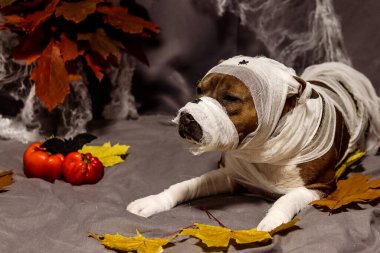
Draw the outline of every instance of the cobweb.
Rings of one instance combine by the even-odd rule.
[[[33,65],[29,66],[21,62],[17,62],[11,59],[11,49],[17,42],[15,35],[8,31],[0,31],[0,90],[3,96],[9,95],[13,99],[7,104],[2,104],[5,108],[1,108],[2,111],[6,111],[16,103],[21,103],[22,107],[17,115],[11,117],[0,116],[0,138],[14,139],[25,143],[42,139],[48,136],[54,135],[66,138],[71,137],[86,130],[86,125],[92,118],[91,100],[87,88],[87,80],[84,78],[80,81],[71,84],[71,88],[72,92],[66,97],[64,103],[51,112],[47,111],[35,95],[35,88],[29,78]],[[82,70],[81,66],[77,66],[79,70]]]
[[[214,0],[215,6],[219,15],[223,15],[227,10],[239,17],[242,25],[247,27],[256,34],[257,38],[265,44],[269,53],[268,56],[296,69],[299,72],[309,65],[330,61],[337,61],[352,65],[344,47],[343,38],[340,23],[334,10],[332,0],[317,0],[313,1],[295,0]]]
[[[22,104],[17,115],[8,116],[0,115],[0,138],[11,139],[17,140],[25,143],[43,139],[53,135],[65,138],[70,138],[78,134],[86,131],[87,123],[93,118],[91,98],[88,88],[88,80],[80,61],[77,67],[82,77],[82,80],[71,82],[70,87],[71,91],[62,104],[56,107],[52,112],[48,112],[39,100],[35,95],[35,87],[29,79],[30,73],[34,65],[28,66],[22,62],[18,62],[11,59],[11,49],[18,43],[15,35],[8,31],[0,31],[0,91],[1,99],[5,99],[8,101],[1,103],[1,112],[8,111],[14,111],[15,104]],[[111,69],[109,74],[112,88],[111,95],[111,100],[104,110],[103,114],[106,119],[119,119],[134,118],[138,117],[137,111],[134,104],[134,98],[130,93],[133,75],[135,67],[135,60],[124,54],[119,69]]]
[[[340,23],[334,11],[332,0],[317,0],[313,1],[293,0],[213,0],[213,4],[219,16],[228,11],[239,17],[242,25],[247,27],[267,48],[268,56],[296,69],[300,73],[306,67],[313,64],[329,61],[339,61],[347,64],[351,64],[350,60],[345,51]],[[11,49],[17,42],[15,35],[7,31],[0,31],[0,93],[9,94],[15,102],[23,104],[20,113],[13,117],[0,116],[0,137],[14,139],[24,142],[28,142],[53,134],[65,137],[71,137],[81,132],[85,131],[87,123],[92,119],[91,98],[87,89],[88,85],[86,77],[80,82],[72,83],[72,91],[63,104],[50,113],[46,110],[35,96],[35,90],[28,78],[32,67],[12,60],[10,56]],[[111,100],[110,104],[106,106],[103,112],[104,117],[110,119],[133,117],[137,116],[134,99],[130,93],[132,77],[136,63],[123,56],[121,68],[112,70],[110,74],[110,79],[112,83]],[[196,0],[209,6],[210,2]]]

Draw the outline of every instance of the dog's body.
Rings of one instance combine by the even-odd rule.
[[[335,187],[335,167],[351,152],[358,148],[374,150],[379,146],[380,122],[378,115],[380,111],[380,101],[367,78],[348,66],[338,63],[328,63],[309,67],[300,78],[295,75],[294,70],[287,68],[281,64],[265,57],[247,57],[239,56],[230,59],[215,67],[198,83],[199,98],[189,103],[179,111],[176,121],[179,125],[179,134],[193,144],[193,153],[200,153],[212,150],[225,150],[218,170],[211,171],[199,177],[173,185],[164,192],[134,201],[126,208],[131,212],[144,217],[169,209],[180,203],[193,199],[221,193],[232,192],[241,185],[249,189],[259,188],[267,192],[283,195],[275,202],[259,225],[257,229],[268,231],[289,220],[312,201],[319,199]],[[367,133],[369,142],[364,141]]]

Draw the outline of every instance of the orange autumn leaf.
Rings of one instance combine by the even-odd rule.
[[[46,107],[50,111],[59,104],[63,102],[65,97],[69,92],[70,88],[69,87],[68,74],[66,70],[64,62],[61,56],[60,49],[53,40],[43,52],[34,69],[31,74],[31,78],[35,83],[36,95]]]
[[[368,181],[372,176],[367,176],[360,174],[352,174],[348,179],[342,180],[337,181],[337,189],[331,194],[325,198],[311,202],[312,205],[320,207],[327,207],[331,211],[339,210],[339,209],[352,203],[365,203],[370,202],[376,199],[380,198],[380,182],[380,178],[372,181]]]
[[[14,59],[19,60],[24,60],[28,64],[35,62],[40,56],[46,47],[49,43],[49,40],[46,39],[45,34],[49,34],[49,30],[42,26],[39,26],[32,32],[22,37],[19,37],[19,44],[12,49],[12,55]]]
[[[159,27],[155,24],[142,18],[135,16],[129,14],[127,8],[119,6],[101,6],[97,8],[98,12],[103,14],[103,20],[114,27],[123,31],[127,33],[135,34],[139,34],[143,33],[143,30],[146,29],[151,31],[155,33],[159,33],[160,31]]]
[[[13,172],[11,171],[3,171],[1,172],[0,173],[0,191],[4,191],[6,188],[8,186],[13,183]]]
[[[43,10],[34,12],[34,13],[26,15],[27,16],[23,17],[16,15],[8,15],[4,16],[5,23],[9,25],[12,25],[30,33],[34,31],[37,27],[51,16],[54,12],[56,7],[60,0],[51,0],[53,1],[48,1],[48,3]]]
[[[82,21],[87,18],[87,16],[95,12],[96,10],[96,5],[102,1],[100,0],[82,0],[84,1],[76,2],[70,2],[62,1],[60,5],[57,9],[55,13],[57,17],[62,16],[67,20],[72,21],[76,23],[80,23]]]
[[[92,50],[97,52],[102,56],[104,60],[108,60],[107,59],[110,54],[115,55],[117,58],[120,54],[119,50],[125,47],[120,42],[112,39],[108,36],[104,29],[100,28],[98,29],[97,29],[95,33],[78,34],[78,40],[84,40],[88,41],[92,49]]]
[[[91,69],[94,73],[96,77],[99,81],[103,79],[104,75],[104,69],[101,65],[97,63],[96,58],[97,58],[94,54],[90,54],[86,53],[84,56],[87,64]],[[99,57],[100,59],[100,56]]]
[[[0,0],[0,8],[2,8],[6,6],[10,5],[17,0]]]
[[[64,62],[75,59],[80,53],[79,54],[77,43],[69,38],[67,36],[65,33],[62,33],[61,37],[60,35],[61,42],[59,45],[58,43]]]

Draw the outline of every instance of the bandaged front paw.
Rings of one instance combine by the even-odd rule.
[[[152,195],[139,199],[136,200],[132,202],[127,206],[126,210],[132,213],[146,218],[158,213],[169,210],[170,209],[175,206],[175,204],[165,192],[156,195]]]
[[[281,225],[281,224],[289,222],[293,217],[284,213],[280,212],[269,212],[265,217],[259,224],[257,227],[257,230],[261,231],[265,231],[269,232],[275,228]]]

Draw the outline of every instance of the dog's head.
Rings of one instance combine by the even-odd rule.
[[[294,79],[295,71],[275,61],[264,57],[250,57],[238,56],[223,62],[211,69],[197,85],[197,98],[179,110],[178,116],[173,120],[178,124],[178,131],[180,136],[192,144],[192,152],[197,153],[213,150],[226,150],[235,149],[255,137],[259,141],[268,136],[272,133],[283,111],[286,99],[296,95],[302,87],[299,80]]]

